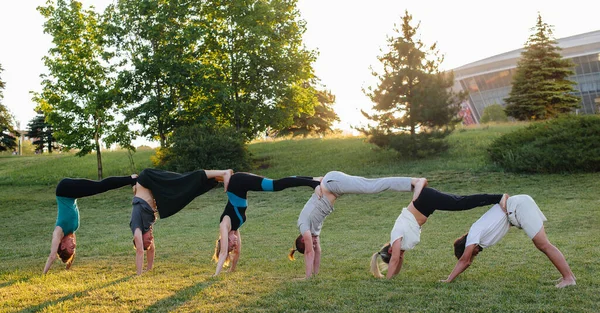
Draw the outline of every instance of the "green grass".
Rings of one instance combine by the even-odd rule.
[[[155,229],[157,255],[154,270],[139,277],[135,275],[134,257],[129,226],[131,190],[126,188],[79,200],[81,226],[77,233],[78,251],[72,270],[66,272],[58,261],[47,276],[41,274],[48,252],[56,215],[54,187],[62,177],[96,177],[95,155],[79,158],[69,155],[0,158],[0,312],[216,312],[600,312],[599,246],[600,242],[600,190],[597,173],[569,175],[528,175],[508,174],[487,161],[484,148],[495,138],[520,126],[495,125],[461,130],[451,136],[452,149],[441,157],[425,160],[405,160],[388,151],[380,151],[360,138],[338,138],[256,142],[249,147],[261,166],[253,172],[274,178],[290,175],[323,175],[330,170],[340,170],[351,174],[369,176],[423,176],[428,178],[431,186],[451,193],[500,192],[529,194],[536,200],[548,219],[545,225],[550,240],[562,251],[578,279],[577,286],[559,290],[553,287],[558,272],[522,231],[513,228],[500,243],[483,251],[472,266],[452,284],[438,283],[449,274],[455,263],[451,245],[487,208],[479,208],[464,212],[435,212],[423,227],[421,243],[406,255],[405,264],[400,274],[392,281],[375,279],[368,272],[369,257],[387,241],[395,219],[410,199],[410,194],[345,195],[336,202],[336,210],[326,219],[321,237],[323,251],[321,273],[314,279],[303,281],[304,265],[301,256],[294,263],[287,260],[287,252],[297,234],[296,219],[311,191],[298,188],[275,193],[250,193],[249,198],[248,221],[241,230],[244,245],[237,272],[211,278],[215,266],[210,260],[218,230],[218,220],[227,199],[220,188],[198,198],[179,214],[156,222]],[[126,154],[121,152],[103,153],[105,175],[128,175],[129,167]],[[150,151],[140,151],[134,156],[138,169],[150,166]]]

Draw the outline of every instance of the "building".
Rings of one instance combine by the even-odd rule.
[[[512,78],[514,74],[523,49],[518,49],[471,63],[454,69],[455,81],[454,90],[462,90],[468,93],[467,102],[463,104],[462,116],[471,113],[473,122],[478,123],[486,107],[495,104],[505,105],[504,98],[508,97],[511,87]],[[574,69],[575,75],[569,77],[569,79],[576,82],[575,94],[581,98],[581,106],[577,113],[588,114],[600,113],[600,30],[558,39],[558,45],[562,50],[561,55],[572,60],[576,65]]]

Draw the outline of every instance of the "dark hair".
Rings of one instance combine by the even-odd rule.
[[[462,256],[465,250],[466,246],[466,241],[468,234],[469,233],[467,233],[462,236],[456,239],[454,243],[454,254],[457,259],[460,259]]]
[[[296,239],[294,244],[295,248],[290,249],[290,251],[288,255],[288,259],[293,260],[291,261],[295,260],[294,256],[293,256],[295,251],[297,251],[300,253],[304,254],[305,250],[305,244],[302,240],[302,234],[300,234]]]
[[[70,261],[74,258],[75,252],[75,248],[71,254],[67,249],[64,249],[59,245],[57,252],[57,254],[63,263],[66,263]]]

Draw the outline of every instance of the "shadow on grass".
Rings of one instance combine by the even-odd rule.
[[[0,288],[2,288],[10,286],[16,283],[20,283],[29,281],[32,278],[30,277],[24,277],[26,278],[14,279],[4,282],[0,283]]]
[[[169,297],[164,298],[156,302],[152,305],[147,307],[142,310],[131,311],[133,312],[148,312],[167,311],[171,311],[191,300],[194,296],[198,294],[204,289],[211,285],[216,281],[205,281],[200,283],[193,285],[179,291],[173,295]]]
[[[134,277],[134,275],[130,275],[114,281],[101,285],[93,287],[83,291],[79,291],[62,297],[54,300],[44,302],[35,306],[29,307],[22,310],[18,311],[19,313],[24,312],[37,312],[42,310],[50,306],[75,298],[87,295],[93,290],[97,290],[111,286],[116,285],[129,280]]]

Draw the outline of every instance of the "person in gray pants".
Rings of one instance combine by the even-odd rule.
[[[300,234],[295,241],[294,248],[290,250],[289,259],[294,261],[294,253],[297,251],[304,254],[306,275],[305,278],[308,278],[319,273],[321,250],[319,237],[324,219],[333,212],[336,199],[345,194],[374,194],[389,190],[400,192],[406,192],[415,191],[417,195],[427,183],[426,178],[395,177],[373,178],[373,179],[350,175],[337,171],[331,171],[324,176],[319,187],[316,188],[314,193],[305,205],[299,216],[298,223]],[[304,242],[313,243],[307,245]]]

